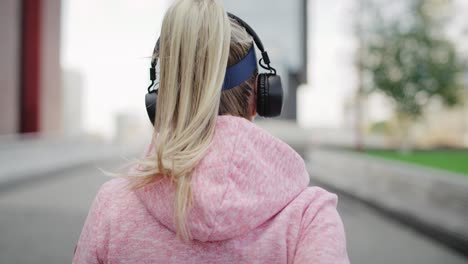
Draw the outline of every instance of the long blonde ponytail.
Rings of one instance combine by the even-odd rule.
[[[231,28],[229,19],[220,0],[178,0],[169,9],[164,17],[160,39],[160,46],[158,55],[160,68],[159,90],[153,142],[155,148],[152,154],[139,162],[139,170],[132,172],[130,176],[140,176],[132,177],[135,189],[141,187],[167,176],[175,185],[176,191],[174,204],[175,212],[175,220],[178,236],[186,241],[192,238],[186,224],[186,217],[191,200],[190,174],[198,162],[202,159],[212,140],[219,108],[221,91],[229,55]]]

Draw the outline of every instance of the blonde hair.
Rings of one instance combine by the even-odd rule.
[[[223,91],[221,95],[221,100],[219,110],[219,115],[230,115],[242,117],[247,119],[251,117],[253,112],[251,100],[255,100],[254,91],[254,84],[256,80],[257,70],[250,78],[240,85],[231,89]],[[253,38],[246,32],[245,28],[240,25],[233,19],[231,19],[231,25],[232,31],[229,56],[228,62],[228,66],[234,65],[246,56],[253,44]]]
[[[155,150],[142,160],[137,161],[137,169],[126,175],[131,176],[133,189],[142,188],[160,179],[167,178],[175,185],[174,214],[177,236],[185,241],[192,238],[186,223],[186,217],[191,204],[190,174],[204,155],[212,140],[218,114],[238,114],[233,109],[245,106],[238,102],[246,99],[238,94],[247,94],[241,89],[246,88],[250,90],[253,84],[251,80],[220,95],[227,64],[233,64],[246,55],[252,43],[252,38],[238,25],[229,19],[220,0],[178,0],[169,9],[164,17],[160,39],[160,45],[152,57],[159,59],[160,71],[158,98],[153,140]],[[230,105],[227,107],[220,107],[220,101],[224,101],[223,105]]]

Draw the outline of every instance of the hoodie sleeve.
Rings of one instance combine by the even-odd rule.
[[[105,211],[104,209],[108,207],[108,200],[106,193],[106,184],[104,184],[99,191],[93,202],[89,212],[76,247],[73,262],[75,264],[92,264],[105,263],[104,257],[107,256],[108,232],[105,222]]]
[[[318,192],[317,199],[311,203],[304,213],[303,222],[301,226],[301,231],[295,256],[294,263],[338,264],[349,264],[346,246],[346,241],[344,229],[342,221],[336,209],[337,201],[337,196],[329,193],[321,189]]]

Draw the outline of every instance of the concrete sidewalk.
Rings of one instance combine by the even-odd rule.
[[[63,170],[88,164],[92,164],[104,160],[128,157],[135,157],[130,154],[138,153],[137,148],[133,146],[126,149],[120,146],[83,138],[69,139],[52,139],[29,138],[25,139],[20,139],[4,140],[0,141],[0,191],[8,189],[16,185],[33,180],[38,180]],[[139,148],[140,153],[143,148]]]

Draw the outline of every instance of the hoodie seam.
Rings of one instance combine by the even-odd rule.
[[[222,207],[223,209],[224,201],[225,203],[227,193],[231,190],[232,181],[228,179],[230,174],[231,176],[231,169],[233,165],[233,162],[228,162],[228,172],[225,180],[229,180],[225,191],[222,197],[221,201],[214,219],[214,223],[213,227],[211,231],[207,237],[208,242],[209,241],[211,237],[219,225],[217,221],[219,214],[219,210],[220,212]],[[241,135],[241,133],[237,133],[235,139],[235,143],[232,149],[231,155],[229,155],[229,161],[233,161],[232,157],[234,156],[235,151],[236,151],[239,140],[238,140]],[[236,122],[236,128],[240,127],[239,126],[238,122]]]

